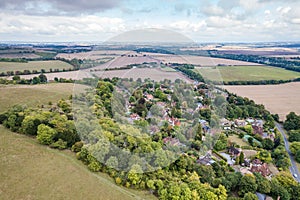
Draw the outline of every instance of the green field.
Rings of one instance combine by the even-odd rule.
[[[18,62],[0,62],[0,73],[10,71],[18,71],[22,72],[25,70],[30,70],[30,71],[34,70],[41,71],[41,69],[43,69],[47,72],[49,72],[51,68],[54,72],[55,69],[63,70],[64,69],[73,69],[73,66],[65,62],[57,60],[51,60],[49,61],[30,61],[26,63]]]
[[[62,199],[66,200],[70,199],[99,199],[108,200],[152,199],[157,199],[146,191],[139,191],[128,189],[115,185],[114,181],[105,174],[101,173],[91,173],[88,168],[75,158],[75,154],[68,150],[64,151],[54,150],[42,145],[38,144],[35,139],[26,136],[13,133],[1,126],[0,127],[0,199],[37,199],[41,200],[46,199]]]
[[[73,95],[73,90],[74,84],[68,83],[54,83],[52,84],[30,85],[0,85],[0,91],[1,95],[0,100],[0,112],[4,112],[10,107],[16,104],[26,105],[30,107],[44,104],[48,104],[50,101],[54,103],[63,98],[67,99],[72,93]],[[80,85],[76,86],[76,90],[84,89],[87,86]]]
[[[251,81],[272,80],[289,80],[293,79],[298,78],[300,77],[300,73],[279,68],[267,66],[221,66],[217,67],[198,67],[193,70],[196,72],[198,72],[206,79],[214,81]]]

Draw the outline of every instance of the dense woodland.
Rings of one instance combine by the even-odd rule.
[[[131,188],[146,190],[154,194],[160,199],[214,199],[218,200],[227,199],[257,199],[255,192],[267,194],[275,198],[279,196],[284,200],[298,199],[300,192],[300,185],[285,171],[289,165],[289,159],[283,145],[283,141],[280,134],[276,134],[276,140],[272,141],[261,138],[253,134],[251,129],[245,127],[237,133],[242,135],[246,132],[262,142],[263,147],[259,147],[252,142],[247,148],[252,148],[266,153],[257,155],[262,159],[268,160],[284,170],[270,180],[257,173],[253,175],[243,175],[237,172],[222,159],[210,165],[202,165],[196,162],[202,152],[211,149],[209,141],[214,138],[206,134],[206,141],[202,140],[204,133],[201,127],[196,123],[194,134],[190,136],[184,135],[176,135],[178,127],[166,124],[153,135],[145,135],[143,128],[150,122],[143,118],[137,122],[139,127],[123,124],[112,118],[113,110],[111,106],[111,100],[114,95],[115,87],[120,80],[116,78],[111,80],[84,79],[85,84],[96,84],[96,89],[88,90],[86,94],[75,96],[67,100],[61,100],[55,104],[44,105],[37,108],[28,108],[21,106],[15,106],[6,112],[0,115],[0,123],[12,131],[36,137],[41,144],[48,145],[53,148],[64,149],[69,148],[76,153],[77,158],[83,162],[91,171],[108,173],[115,180],[116,184]],[[213,102],[205,95],[205,91],[209,86],[201,84],[192,91],[203,96],[202,103],[208,107],[198,112],[198,118],[210,120],[209,125],[218,124],[218,120],[215,116],[215,112],[226,112],[226,118],[233,119],[251,117],[265,119],[265,128],[274,127],[274,120],[279,116],[273,116],[261,105],[257,105],[251,100],[231,94],[224,96],[218,93]],[[141,115],[149,109],[141,93],[137,90],[130,99],[135,103],[136,112]],[[221,132],[214,146],[214,152],[227,148],[227,138],[230,132]],[[284,127],[291,129],[299,129],[299,116],[290,113]],[[162,91],[158,86],[162,84],[166,85],[168,81],[157,84],[154,96],[168,104],[166,96],[170,91],[166,90]],[[164,143],[164,139],[169,137],[178,137],[183,146],[173,146]],[[180,116],[176,108],[170,115]],[[298,142],[298,134],[291,139]],[[182,151],[186,146],[190,147],[186,153]],[[151,87],[155,87],[152,82],[146,83]],[[147,162],[143,159],[143,155],[147,155]],[[213,105],[219,105],[217,110]],[[295,149],[300,146],[295,145]]]

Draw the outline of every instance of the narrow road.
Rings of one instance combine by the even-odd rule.
[[[289,148],[289,145],[287,137],[283,128],[281,124],[277,123],[276,122],[276,126],[278,130],[279,130],[282,135],[284,139],[285,148],[289,155],[291,162],[292,165],[289,168],[290,171],[294,178],[299,182],[300,182],[300,174],[297,167],[296,162]],[[294,177],[294,174],[297,174],[297,178]]]

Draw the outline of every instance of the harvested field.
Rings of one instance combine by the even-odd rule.
[[[265,106],[270,112],[275,114],[279,114],[281,120],[284,120],[287,114],[293,111],[300,115],[300,108],[299,104],[300,94],[300,82],[292,82],[294,83],[289,83],[277,85],[259,85],[253,86],[255,85],[247,86],[221,86],[226,89],[230,92],[234,93],[240,96],[247,97],[253,100],[257,103],[265,105]]]
[[[76,80],[80,80],[84,78],[93,78],[93,74],[100,78],[111,78],[115,77],[126,78],[131,78],[136,79],[140,78],[143,80],[147,78],[149,78],[158,81],[166,79],[172,80],[173,81],[177,79],[186,80],[184,81],[192,82],[192,81],[182,74],[178,72],[172,72],[164,71],[160,69],[156,68],[131,68],[133,69],[123,70],[102,71],[91,72],[87,70],[77,71],[64,72],[56,73],[48,73],[44,75],[46,75],[48,80],[54,80],[55,77],[59,78],[63,78]],[[21,78],[30,79],[37,75],[21,75]]]
[[[268,66],[222,66],[220,67],[199,67],[195,68],[195,71],[200,73],[203,77],[209,80],[216,81],[250,81],[271,80],[291,80],[300,77],[300,73],[298,72],[291,71],[280,68]]]
[[[0,53],[0,58],[23,58],[32,59],[39,58],[41,57],[33,53],[19,53],[11,54],[7,53],[7,54]]]
[[[35,70],[39,71],[42,69],[43,69],[47,72],[49,72],[51,68],[54,72],[55,69],[63,70],[64,69],[73,69],[73,66],[65,62],[57,60],[52,60],[50,61],[30,61],[26,63],[16,62],[0,62],[0,74],[1,72],[14,71],[19,71],[23,72],[25,70],[31,70],[29,71]]]
[[[153,55],[152,57],[161,61],[165,63],[178,63],[182,64],[186,63],[191,64],[204,66],[208,66],[227,65],[258,65],[260,64],[247,62],[233,60],[227,59],[215,58],[199,56],[187,56],[173,55],[169,55],[165,54],[167,55]]]
[[[92,73],[98,76],[98,77],[109,78],[117,77],[124,78],[132,78],[136,80],[136,79],[140,78],[143,80],[147,78],[149,78],[156,81],[160,81],[166,79],[170,79],[168,80],[175,81],[176,79],[180,79],[183,80],[187,82],[193,82],[185,76],[178,72],[170,72],[164,71],[158,68],[132,68],[134,69],[126,70],[122,70],[106,71],[94,72]]]
[[[73,58],[82,59],[93,59],[91,60],[101,59],[107,57],[118,57],[124,54],[129,55],[140,55],[133,51],[128,51],[110,50],[100,50],[98,51],[94,51],[75,53],[61,53],[56,56],[57,57],[68,59],[75,59]]]

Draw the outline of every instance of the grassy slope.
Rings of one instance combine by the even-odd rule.
[[[73,92],[74,84],[68,83],[52,83],[54,84],[32,85],[0,85],[0,95],[1,93],[0,102],[0,112],[4,112],[10,107],[16,104],[26,105],[30,107],[44,104],[48,104],[50,100],[53,104],[62,98],[68,98]],[[83,88],[86,86],[76,86],[76,88]]]
[[[26,136],[13,133],[1,126],[0,127],[0,199],[65,199],[97,199],[109,200],[149,199],[157,199],[146,192],[136,191],[123,188],[115,185],[111,179],[104,174],[98,173],[96,174],[89,171],[80,161],[76,160],[75,155],[68,151],[62,151],[54,150],[38,144],[35,139]]]
[[[287,70],[279,68],[266,66],[229,66],[223,67],[217,67],[216,68],[208,67],[196,68],[195,71],[200,73],[206,78],[210,80],[222,81],[248,81],[271,80],[288,80],[300,77],[300,73]]]
[[[69,68],[73,69],[73,66],[65,62],[64,62],[57,60],[53,60],[49,61],[30,61],[26,63],[12,62],[0,62],[0,74],[1,72],[14,71],[19,71],[30,70],[30,71],[34,70],[41,71],[39,70],[44,69],[48,72],[49,72],[51,67],[52,68],[54,72],[54,69],[59,69],[61,70],[65,68],[65,69],[69,69]]]

